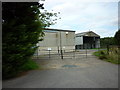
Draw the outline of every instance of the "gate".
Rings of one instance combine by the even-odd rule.
[[[78,50],[72,49],[70,49],[66,51],[64,50],[60,51],[54,50],[39,50],[39,53],[41,54],[35,53],[37,54],[34,54],[33,58],[36,59],[45,60],[43,59],[49,60],[50,59],[54,60],[61,59],[70,59],[83,58],[89,58],[92,54],[89,52],[92,50],[82,49]]]

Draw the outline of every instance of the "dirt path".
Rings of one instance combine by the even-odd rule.
[[[75,52],[75,56],[73,56],[73,53],[67,53],[67,58],[65,53],[64,58],[65,59],[60,59],[62,58],[58,55],[51,55],[51,58],[48,57],[48,55],[44,56],[43,57],[45,58],[36,59],[35,61],[39,64],[42,69],[62,69],[75,68],[79,68],[90,67],[96,65],[101,64],[101,60],[100,62],[97,57],[93,56],[93,55],[92,53],[96,51],[94,50],[87,50],[87,55],[86,57],[86,52],[84,49],[83,51],[79,51]],[[107,62],[102,61],[102,63],[106,63]]]

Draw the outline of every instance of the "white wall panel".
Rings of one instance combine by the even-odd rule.
[[[82,36],[80,37],[76,37],[75,40],[75,45],[83,45],[83,37]]]

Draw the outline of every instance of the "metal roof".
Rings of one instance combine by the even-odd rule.
[[[54,29],[46,28],[44,30],[50,31],[50,32],[54,31],[58,31],[69,32],[74,32],[76,31],[68,30],[58,29]]]
[[[96,37],[100,37],[100,36],[92,31],[88,31],[86,32],[78,33],[77,32],[76,37],[83,36]]]

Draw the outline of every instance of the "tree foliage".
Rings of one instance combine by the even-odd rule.
[[[114,37],[105,37],[100,39],[100,43],[102,48],[106,48],[108,44],[109,45],[115,45]]]
[[[119,45],[120,47],[120,28],[116,33],[114,37],[116,45]]]
[[[114,37],[105,37],[100,39],[101,47],[105,47],[104,48],[108,45],[120,45],[120,29],[115,33]]]
[[[38,2],[3,2],[2,5],[2,23],[3,27],[2,38],[2,57],[3,61],[2,63],[3,75],[3,79],[12,77],[16,75],[18,73],[22,71],[24,71],[23,68],[24,65],[29,62],[29,61],[31,57],[34,53],[37,48],[36,45],[40,39],[38,38],[44,36],[44,34],[42,30],[46,27],[50,26],[50,25],[54,24],[54,23],[51,18],[52,17],[58,15],[55,13],[50,13],[46,11],[42,12],[41,13],[40,9],[44,9],[43,4],[39,4]]]

